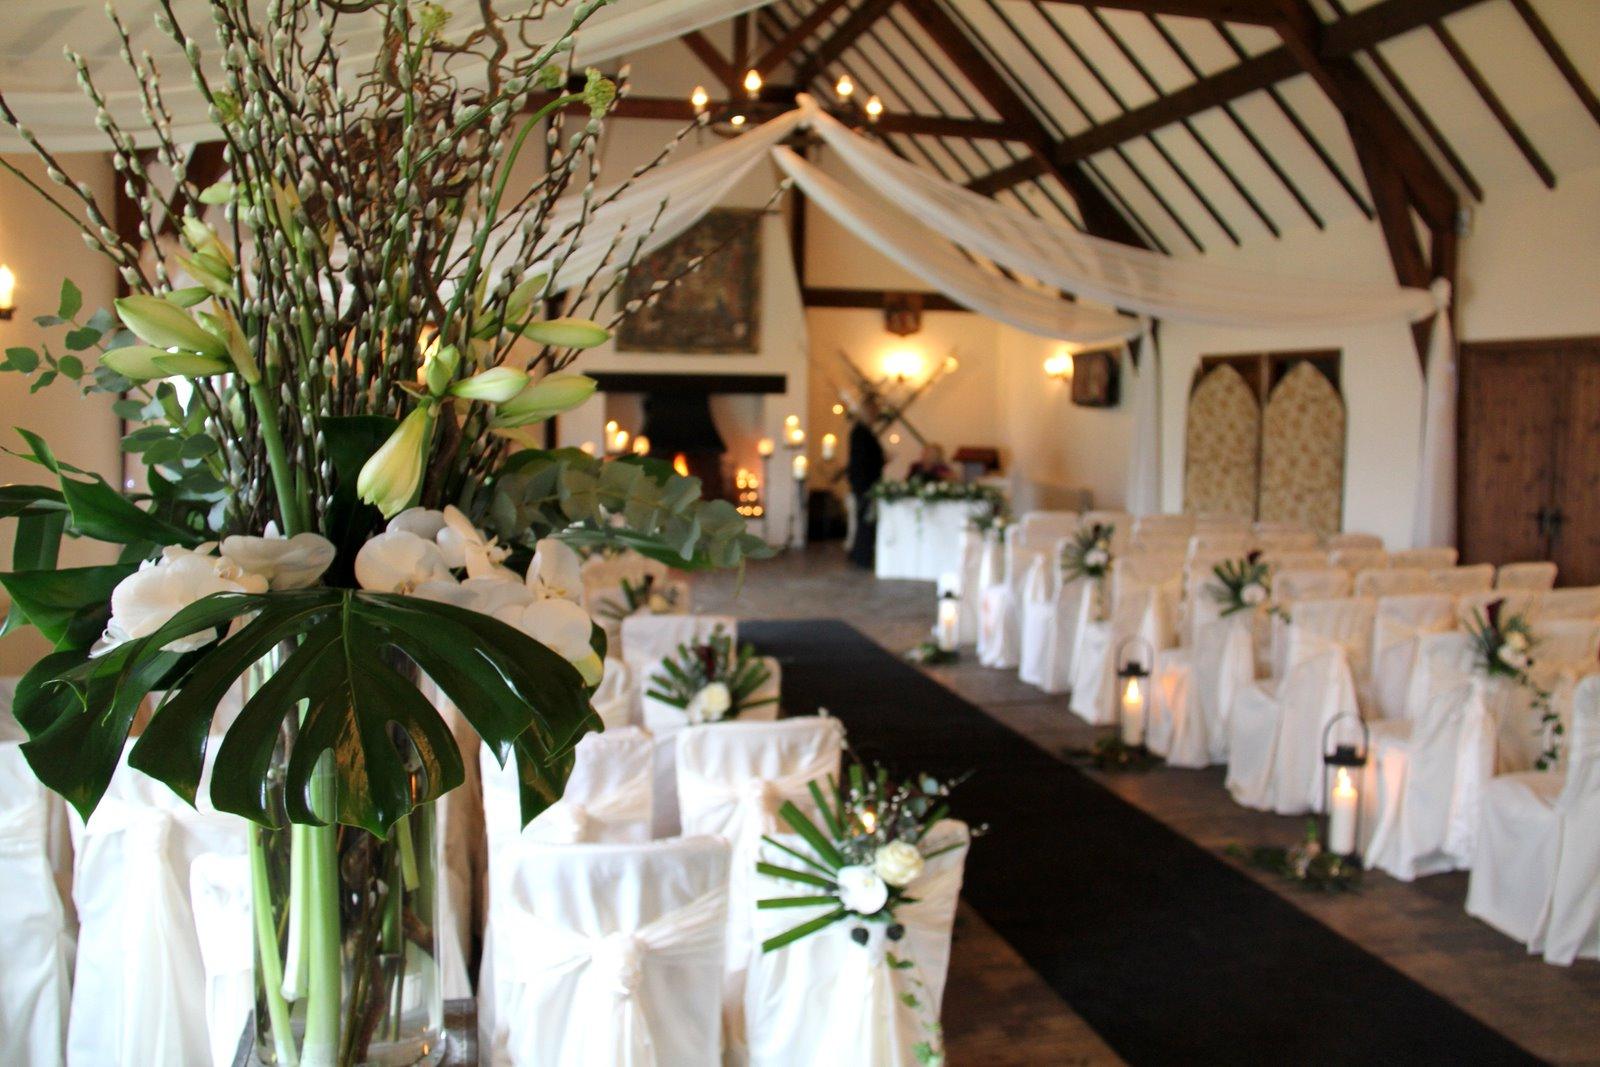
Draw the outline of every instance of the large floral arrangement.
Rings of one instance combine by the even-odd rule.
[[[646,696],[683,711],[689,722],[696,725],[736,718],[744,711],[777,703],[777,696],[756,698],[771,680],[771,672],[750,644],[737,644],[720,624],[703,644],[680,644],[674,654],[665,658],[647,683]]]
[[[1488,603],[1483,611],[1475,611],[1466,628],[1474,643],[1478,669],[1489,678],[1504,678],[1527,689],[1531,693],[1534,709],[1539,715],[1539,727],[1545,747],[1535,762],[1535,769],[1552,770],[1558,763],[1565,728],[1554,705],[1552,692],[1536,683],[1532,674],[1534,662],[1531,654],[1537,642],[1524,613],[1506,614],[1503,598]]]
[[[142,104],[142,127],[126,129],[83,58],[69,51],[146,246],[0,101],[0,114],[42,159],[52,188],[1,162],[113,264],[129,295],[90,314],[70,281],[43,326],[64,330],[58,345],[10,349],[3,369],[118,397],[114,410],[132,426],[122,446],[144,466],[131,489],[60,461],[40,436],[18,429],[43,480],[0,491],[0,515],[17,521],[7,626],[34,625],[55,647],[17,685],[15,715],[30,737],[22,751],[39,778],[88,816],[102,797],[147,696],[164,693],[127,760],[194,801],[208,748],[216,746],[210,800],[264,826],[294,825],[288,910],[263,910],[267,838],[251,834],[262,1004],[279,1063],[364,1060],[386,997],[398,1005],[406,967],[369,975],[379,932],[421,940],[411,814],[463,781],[463,754],[416,678],[425,671],[502,761],[515,758],[526,819],[560,795],[576,741],[598,722],[588,703],[603,657],[603,637],[577,604],[576,546],[622,545],[684,568],[737,564],[764,549],[727,502],[699,500],[699,483],[637,456],[607,462],[575,450],[544,450],[531,430],[590,396],[594,382],[567,369],[578,353],[610,337],[597,316],[650,233],[617,234],[579,269],[568,262],[595,214],[630,184],[599,190],[597,136],[619,86],[593,70],[576,75],[561,65],[579,28],[606,0],[503,14],[485,3],[470,26],[454,27],[436,3],[212,0],[212,49],[161,0],[154,21],[185,58],[184,79],[204,96],[221,140],[212,174],[173,133],[159,73],[113,10],[109,12]],[[340,943],[338,880],[355,869],[365,881],[350,895],[377,916]],[[63,536],[107,543],[116,562],[67,569],[57,565]],[[213,713],[239,679],[255,679],[241,715],[213,738]],[[375,31],[382,44],[369,65],[341,59],[345,34]]]

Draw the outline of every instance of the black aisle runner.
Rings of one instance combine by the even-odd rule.
[[[908,772],[923,770],[943,776],[976,771],[957,796],[956,811],[970,822],[991,824],[968,866],[963,896],[1118,1053],[1134,1064],[1485,1064],[1537,1062],[1527,1052],[995,720],[839,621],[741,623],[739,635],[782,662],[785,706],[792,712],[825,707],[845,722],[853,748]]]

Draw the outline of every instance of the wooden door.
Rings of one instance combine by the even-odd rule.
[[[1600,338],[1478,343],[1462,346],[1458,423],[1459,451],[1458,500],[1460,549],[1463,563],[1551,559],[1559,564],[1562,585],[1600,583],[1600,424]]]

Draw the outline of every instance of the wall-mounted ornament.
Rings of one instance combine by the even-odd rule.
[[[1103,350],[1091,352],[1079,352],[1073,358],[1073,368],[1071,382],[1071,397],[1074,404],[1087,407],[1115,407],[1119,401],[1119,350]]]
[[[898,336],[909,336],[920,331],[922,324],[923,298],[921,293],[887,293],[885,297],[884,309],[885,327],[887,331]]]

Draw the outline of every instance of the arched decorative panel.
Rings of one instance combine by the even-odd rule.
[[[1259,517],[1262,521],[1301,522],[1322,534],[1337,531],[1341,526],[1345,452],[1345,407],[1334,385],[1310,362],[1298,362],[1273,388],[1262,415]]]
[[[1256,395],[1236,369],[1226,364],[1214,367],[1195,386],[1189,400],[1186,432],[1184,510],[1189,513],[1254,519],[1259,480],[1259,440],[1261,429],[1261,414]]]

